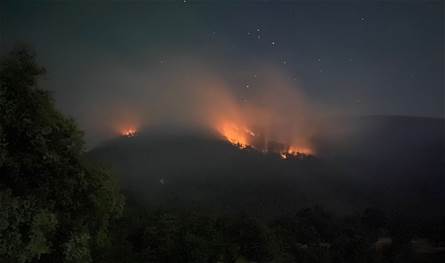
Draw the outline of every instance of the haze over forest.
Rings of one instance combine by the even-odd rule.
[[[177,262],[378,263],[400,263],[443,262],[445,255],[445,182],[444,1],[375,2],[331,1],[78,1],[43,1],[1,1],[0,6],[0,263]]]

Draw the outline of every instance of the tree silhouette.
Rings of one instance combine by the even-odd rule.
[[[39,259],[40,262],[89,262],[100,255],[100,250],[106,247],[108,242],[108,230],[110,222],[120,214],[123,206],[123,200],[114,181],[107,171],[84,160],[84,149],[81,132],[77,128],[74,121],[64,116],[56,110],[49,92],[39,87],[38,80],[46,71],[38,65],[34,55],[29,49],[20,47],[13,50],[1,61],[0,70],[0,252],[0,262],[31,262]]]

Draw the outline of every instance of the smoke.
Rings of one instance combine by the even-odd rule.
[[[82,94],[82,98],[77,100],[70,97],[69,101],[81,101],[77,108],[83,109],[77,114],[81,126],[86,132],[87,140],[93,145],[99,141],[118,136],[124,130],[133,129],[142,131],[155,128],[173,129],[176,133],[185,130],[191,130],[201,132],[213,132],[219,136],[225,136],[224,131],[234,133],[238,140],[251,144],[257,144],[258,148],[266,148],[269,142],[278,142],[288,146],[312,148],[311,141],[321,127],[319,112],[305,96],[294,81],[289,81],[279,69],[267,66],[261,67],[250,80],[235,80],[226,71],[211,67],[209,63],[200,63],[193,59],[181,58],[173,62],[167,61],[132,67],[127,65],[117,66],[91,65],[82,75],[82,83],[72,81],[83,89],[75,94]]]

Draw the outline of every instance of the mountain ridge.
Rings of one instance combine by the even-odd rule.
[[[245,211],[262,216],[276,215],[307,206],[320,204],[341,213],[350,213],[362,208],[374,206],[389,210],[400,210],[407,214],[412,206],[404,207],[407,198],[419,204],[419,212],[434,216],[443,214],[438,210],[441,201],[445,201],[445,197],[440,191],[445,185],[443,173],[445,165],[440,161],[443,156],[445,147],[445,139],[440,136],[444,121],[428,119],[426,125],[422,118],[390,117],[376,116],[362,119],[364,128],[351,135],[347,144],[323,142],[318,146],[322,154],[307,158],[283,159],[276,153],[262,153],[251,148],[240,149],[219,137],[185,134],[142,133],[132,138],[121,137],[92,150],[89,155],[113,168],[119,176],[123,188],[142,200],[149,206],[184,208],[194,207],[204,209],[234,213]],[[407,153],[406,148],[418,149],[419,153]]]

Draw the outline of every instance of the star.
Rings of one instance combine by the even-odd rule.
[[[271,43],[272,46],[275,46],[276,44],[275,40],[274,42],[273,40]]]

